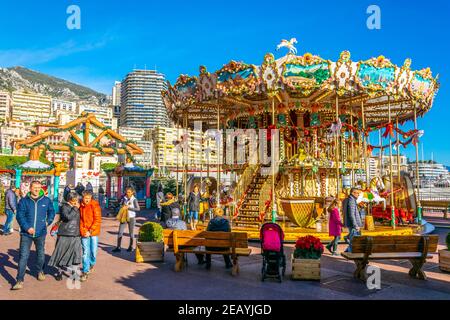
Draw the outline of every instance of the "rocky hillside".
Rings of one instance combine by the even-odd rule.
[[[13,91],[22,89],[47,95],[57,98],[73,101],[86,100],[95,103],[105,102],[106,96],[91,89],[68,81],[51,76],[22,67],[13,67],[11,68],[0,68],[0,90],[7,91]]]

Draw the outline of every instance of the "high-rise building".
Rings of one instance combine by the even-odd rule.
[[[47,122],[50,117],[51,113],[51,104],[52,100],[50,96],[46,96],[41,94],[27,92],[25,91],[17,91],[12,93],[12,119],[16,120],[20,120],[30,124],[40,123]]]
[[[12,103],[10,94],[8,92],[4,92],[0,91],[0,122],[9,120],[11,116],[11,105]]]
[[[121,102],[121,82],[116,80],[112,90],[112,105],[115,106],[120,106]]]
[[[167,88],[167,85],[163,74],[161,74],[154,70],[135,70],[126,76],[121,85],[121,97],[120,120],[120,126],[134,127],[148,129],[159,126],[168,127],[170,124],[165,106],[163,102],[161,92]]]

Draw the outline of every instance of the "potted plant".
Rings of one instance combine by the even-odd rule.
[[[157,223],[153,222],[145,222],[139,230],[137,245],[136,250],[136,263],[149,262],[159,262],[164,260],[164,250],[163,233],[163,229],[161,225]]]
[[[445,249],[439,250],[439,264],[440,270],[450,272],[450,233],[448,233],[446,239],[446,241],[447,249]]]
[[[299,238],[296,242],[295,249],[292,258],[292,279],[297,280],[320,280],[321,276],[320,269],[320,258],[324,250],[324,248],[319,238],[312,236],[307,236]]]

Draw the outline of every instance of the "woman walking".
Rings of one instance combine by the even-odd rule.
[[[326,247],[330,252],[333,256],[338,255],[337,250],[338,243],[341,235],[343,224],[341,221],[338,207],[339,203],[337,199],[334,199],[328,209],[329,215],[330,215],[329,220],[329,235],[335,237]]]
[[[197,225],[199,216],[200,206],[200,202],[202,201],[200,192],[199,191],[199,187],[196,183],[193,188],[193,190],[189,195],[188,201],[189,215],[189,220],[191,228],[191,230],[196,230]]]
[[[61,281],[63,277],[63,268],[73,268],[71,267],[82,263],[82,249],[80,233],[80,225],[79,196],[77,192],[71,191],[67,196],[68,201],[62,204],[60,212],[60,216],[56,246],[48,264],[50,266],[58,268],[58,272],[55,278],[57,281]]]
[[[133,250],[133,246],[134,232],[136,212],[140,212],[140,207],[138,201],[135,196],[135,190],[131,187],[127,187],[126,190],[125,195],[121,202],[121,207],[128,210],[128,219],[124,222],[120,222],[118,235],[117,246],[112,252],[121,252],[121,244],[124,231],[127,224],[128,224],[128,228],[130,239],[130,243],[127,251],[130,252]]]
[[[156,219],[160,221],[161,221],[162,212],[162,208],[161,203],[165,202],[165,199],[162,186],[161,183],[158,187],[158,191],[156,195],[157,207]]]

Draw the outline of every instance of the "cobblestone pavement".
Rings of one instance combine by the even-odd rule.
[[[287,270],[283,284],[272,281],[261,282],[260,277],[262,262],[259,252],[259,243],[249,243],[254,253],[249,257],[241,257],[240,262],[240,274],[236,277],[231,276],[229,270],[225,270],[221,256],[213,257],[212,269],[208,271],[196,264],[194,255],[190,255],[187,270],[176,274],[173,270],[175,260],[172,254],[167,254],[164,263],[138,264],[134,263],[134,253],[123,251],[117,255],[110,252],[116,244],[117,222],[114,218],[104,217],[99,244],[98,260],[95,271],[79,289],[67,285],[66,278],[61,282],[57,282],[50,274],[52,270],[47,270],[47,279],[43,282],[37,281],[34,266],[35,256],[33,251],[29,263],[31,269],[27,272],[24,289],[20,291],[9,291],[16,275],[17,269],[19,238],[18,231],[10,236],[0,236],[0,300],[25,299],[84,299],[88,300],[107,299],[129,300],[134,299],[185,299],[190,300],[213,299],[255,299],[259,300],[270,299],[395,299],[403,300],[418,299],[450,299],[450,275],[439,271],[437,254],[425,265],[428,281],[410,279],[407,273],[410,266],[408,261],[389,261],[372,263],[381,267],[381,290],[369,290],[364,283],[352,279],[354,264],[346,261],[341,257],[335,257],[325,254],[322,259],[322,278],[320,282],[290,280],[290,263],[288,258]],[[47,262],[55,245],[55,240],[48,235],[46,243]],[[440,236],[439,248],[443,248],[448,229],[439,229],[435,230]],[[151,215],[147,213],[138,217],[137,230],[141,223],[149,219]],[[289,243],[286,247],[287,258],[291,254],[293,245]],[[128,247],[128,239],[124,238],[123,246]],[[5,217],[0,216],[0,224],[4,223]],[[344,250],[345,246],[340,244],[339,249]]]

